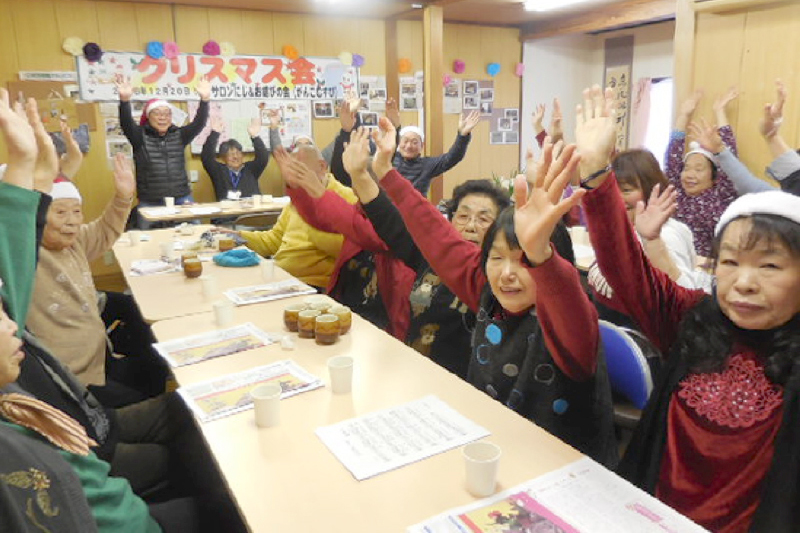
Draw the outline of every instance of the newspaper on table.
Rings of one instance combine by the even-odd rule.
[[[447,512],[408,528],[408,533],[513,533],[534,532],[563,533],[708,533],[706,530],[652,496],[639,489],[589,458],[583,458],[564,467],[487,498]]]
[[[253,408],[250,391],[258,385],[271,382],[278,382],[282,388],[282,399],[323,386],[323,382],[292,361],[284,360],[267,365],[246,370],[242,372],[223,376],[181,388],[177,391],[201,422],[207,422]]]
[[[276,335],[267,333],[259,329],[250,322],[221,330],[217,330],[154,344],[153,346],[162,357],[173,367],[178,367],[201,362],[210,359],[257,348],[274,343],[280,338]]]
[[[430,395],[418,400],[328,426],[320,427],[315,432],[328,448],[359,481],[424,459],[489,435],[489,431],[466,418],[436,396]]]
[[[237,305],[246,305],[264,302],[306,294],[315,294],[316,290],[312,287],[294,278],[260,285],[242,287],[231,289],[224,292],[227,297]]]
[[[159,259],[144,259],[132,261],[130,273],[131,276],[141,276],[177,272],[181,270],[181,268],[176,262],[170,262]]]

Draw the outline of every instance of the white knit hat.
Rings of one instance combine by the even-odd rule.
[[[50,195],[54,201],[61,199],[75,199],[82,203],[82,198],[78,189],[72,182],[64,178],[57,178],[53,185]]]
[[[416,126],[405,126],[400,131],[400,139],[408,133],[412,133],[418,135],[421,141],[424,142],[424,133],[422,129]]]
[[[745,194],[731,203],[721,216],[715,228],[715,236],[719,235],[722,230],[728,223],[737,218],[758,214],[768,214],[783,217],[800,225],[800,197],[783,191],[775,190],[756,193]]]
[[[716,165],[716,157],[710,152],[701,147],[701,145],[696,141],[691,141],[689,145],[689,151],[685,155],[683,160],[686,162],[689,156],[693,154],[700,154],[710,160],[713,165]]]

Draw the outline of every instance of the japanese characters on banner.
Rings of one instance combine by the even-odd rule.
[[[173,100],[197,100],[196,85],[204,75],[212,83],[212,98],[216,100],[269,99],[296,100],[327,100],[344,97],[345,91],[358,90],[358,69],[342,63],[336,58],[300,57],[294,60],[279,56],[209,56],[198,54],[182,54],[173,59],[155,59],[142,53],[105,52],[99,62],[89,63],[82,57],[76,58],[81,99],[88,101],[110,101],[119,99],[114,82],[116,75],[129,77],[133,87],[133,100],[147,100],[158,97]]]
[[[630,65],[625,65],[621,66],[609,67],[606,70],[606,87],[612,88],[617,107],[615,120],[616,132],[616,150],[621,151],[627,149],[628,143],[628,132],[630,117],[630,102],[631,98],[630,81]]]

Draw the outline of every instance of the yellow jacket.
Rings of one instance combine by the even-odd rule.
[[[343,244],[343,235],[319,231],[306,222],[292,205],[288,205],[282,211],[275,225],[269,231],[242,231],[240,236],[247,241],[248,247],[262,256],[273,256],[277,265],[305,283],[318,287],[326,287]],[[357,202],[357,197],[350,188],[344,186],[329,174],[327,189],[331,190],[353,205]]]

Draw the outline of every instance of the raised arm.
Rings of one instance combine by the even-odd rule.
[[[254,159],[248,163],[252,171],[254,176],[257,180],[267,166],[269,161],[269,152],[259,134],[261,129],[261,120],[257,117],[252,119],[248,128],[248,133],[254,148]]]
[[[129,79],[121,75],[117,75],[114,82],[118,92],[120,100],[119,105],[119,115],[120,125],[123,132],[128,141],[132,146],[135,151],[143,145],[143,128],[134,121],[131,112],[130,100],[132,96],[132,87]]]
[[[683,168],[683,160],[686,137],[686,130],[693,114],[702,96],[703,92],[699,90],[694,92],[692,96],[683,102],[677,114],[674,128],[670,135],[665,160],[665,173],[671,184],[679,190],[682,190],[680,175]]]
[[[684,313],[703,296],[703,291],[691,291],[680,287],[665,274],[650,265],[628,219],[625,206],[615,180],[608,171],[594,178],[585,186],[593,188],[584,197],[583,204],[589,227],[590,238],[597,257],[597,262],[621,307],[638,323],[646,335],[666,354],[676,336],[678,324]],[[580,172],[582,176],[592,175],[599,169],[607,168],[614,144],[613,114],[609,111],[613,95],[608,89],[604,95],[596,85],[591,92],[592,98],[577,110],[578,122],[576,130],[578,149],[581,153]]]
[[[397,207],[411,235],[430,265],[448,287],[473,311],[477,311],[482,291],[486,283],[486,277],[482,267],[479,247],[472,243],[465,241],[461,236],[441,215],[434,205],[421,195],[410,182],[392,168],[392,160],[396,147],[396,131],[388,119],[382,117],[379,122],[380,131],[372,134],[377,148],[373,162],[373,169],[387,193]]]
[[[211,84],[204,76],[197,84],[197,91],[201,99],[197,111],[193,120],[187,125],[180,128],[181,141],[184,146],[190,143],[205,127],[209,114],[209,104],[211,97]]]
[[[60,125],[63,139],[66,147],[66,152],[61,158],[60,166],[62,175],[72,180],[79,170],[83,160],[83,155],[77,142],[73,137],[71,129],[65,120],[62,120]]]
[[[437,157],[434,160],[432,176],[436,176],[452,168],[462,160],[466,153],[467,148],[471,139],[471,132],[480,120],[480,114],[478,110],[474,110],[467,115],[460,117],[459,122],[458,134],[455,141],[447,153]]]
[[[209,175],[214,179],[214,168],[221,165],[216,158],[220,135],[224,128],[224,123],[221,117],[216,116],[211,118],[211,130],[204,143],[201,152],[201,161],[204,168]]]

